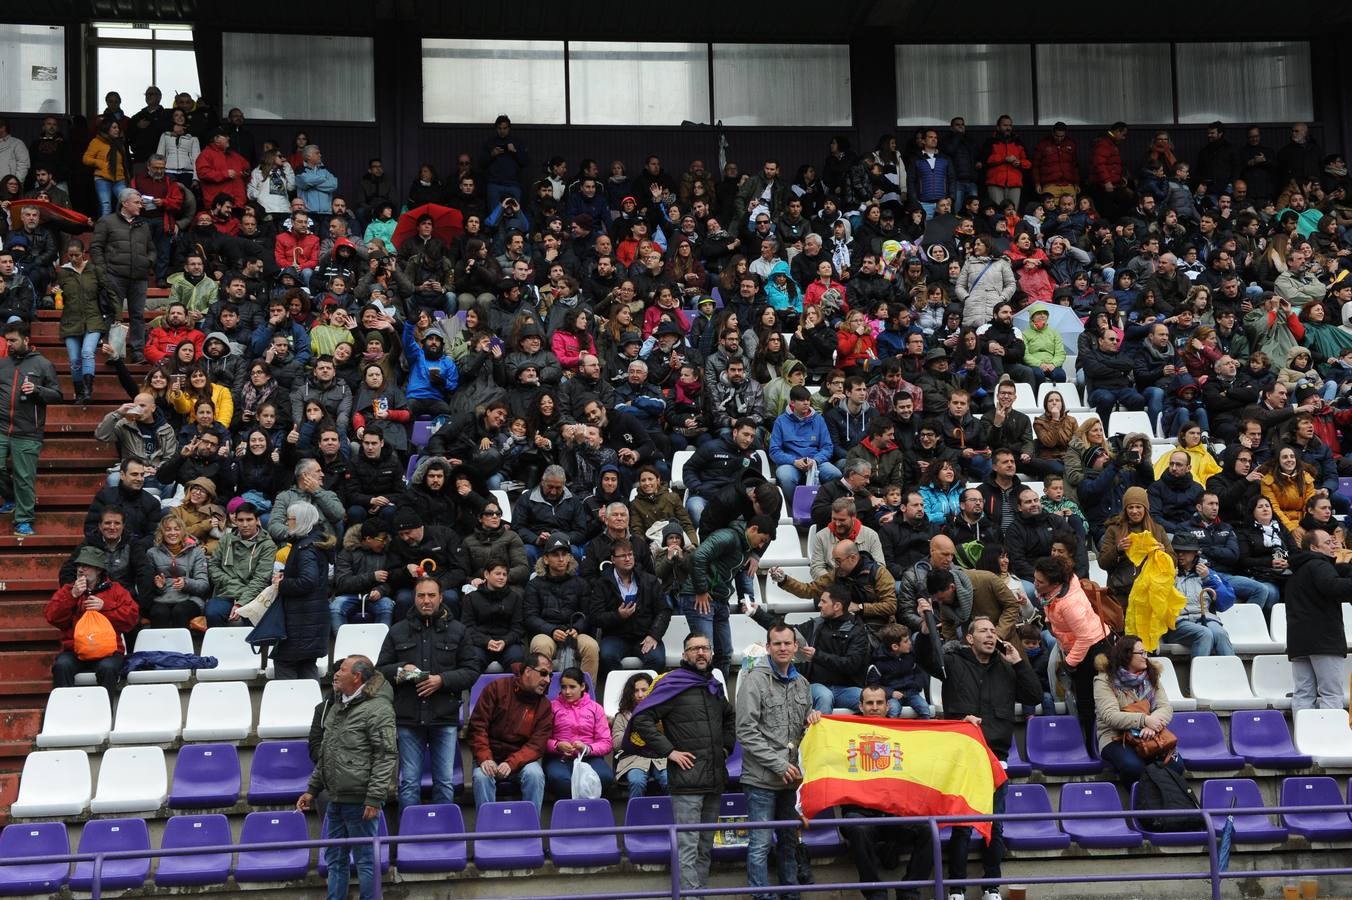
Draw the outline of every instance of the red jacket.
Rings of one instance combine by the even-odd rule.
[[[1033,167],[1035,181],[1038,185],[1065,184],[1079,185],[1079,176],[1076,143],[1067,136],[1059,145],[1050,137],[1042,139],[1037,145],[1034,152]]]
[[[470,717],[467,732],[475,766],[489,760],[508,765],[513,774],[518,772],[523,766],[544,756],[553,728],[553,714],[550,701],[544,696],[522,692],[519,674],[491,681],[481,692]]]
[[[862,335],[849,331],[843,324],[838,331],[837,357],[836,366],[843,369],[858,366],[866,366],[870,360],[877,360],[876,340],[870,328]]]
[[[1090,178],[1095,185],[1101,186],[1108,183],[1120,184],[1123,180],[1123,168],[1119,144],[1113,137],[1105,135],[1096,140],[1092,149],[1091,157]]]
[[[243,156],[232,150],[221,151],[211,144],[202,149],[196,161],[196,169],[204,200],[208,208],[213,205],[213,201],[218,193],[225,193],[232,198],[236,207],[242,207],[246,202],[246,184],[250,169],[248,162]],[[231,179],[228,170],[234,170],[236,175]]]
[[[283,231],[277,235],[274,246],[275,262],[282,268],[312,269],[317,267],[319,263],[320,238],[312,232],[298,239],[295,234],[289,231]],[[293,254],[293,250],[298,247],[300,254]]]
[[[1022,186],[1024,174],[1032,165],[1022,144],[1013,136],[1006,140],[1002,139],[997,135],[990,144],[990,151],[986,160],[986,185],[1007,188],[1016,188]],[[1007,156],[1016,157],[1016,162],[1011,164],[1004,161]]]
[[[172,236],[175,229],[175,221],[182,209],[184,198],[182,189],[178,183],[171,178],[167,177],[157,180],[142,172],[134,177],[131,186],[143,195],[156,198],[157,210],[162,214],[161,223],[166,232]]]
[[[176,329],[158,326],[149,330],[145,343],[144,354],[151,363],[158,363],[171,355],[176,346],[186,340],[193,343],[200,358],[206,335],[197,329],[186,327]]]
[[[126,653],[127,649],[124,635],[136,627],[141,619],[139,605],[119,583],[106,581],[88,593],[103,600],[104,605],[101,611],[109,620],[118,635],[120,653]],[[46,621],[61,632],[62,647],[66,650],[73,650],[73,633],[77,622],[84,613],[81,603],[84,598],[76,599],[72,593],[72,585],[62,585],[52,596],[45,609]]]

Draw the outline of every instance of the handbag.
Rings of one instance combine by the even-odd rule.
[[[264,653],[288,638],[283,601],[271,603],[245,638],[255,653]]]
[[[1121,739],[1124,744],[1134,750],[1139,757],[1148,762],[1155,761],[1165,766],[1171,761],[1176,750],[1178,740],[1175,734],[1166,727],[1161,729],[1151,738],[1145,738],[1129,730],[1122,733]],[[1150,703],[1146,698],[1133,702],[1122,708],[1122,712],[1133,712],[1150,715]]]

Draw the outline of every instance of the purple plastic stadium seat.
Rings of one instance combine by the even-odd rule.
[[[551,836],[549,842],[549,855],[555,866],[577,868],[609,866],[620,863],[620,852],[616,835],[613,833],[571,836]],[[615,824],[610,802],[604,798],[583,800],[561,799],[554,804],[550,821],[551,831],[586,828],[613,828]]]
[[[78,853],[116,851],[147,850],[151,847],[147,824],[144,819],[104,819],[87,821],[84,825],[81,834]],[[109,859],[104,861],[100,874],[101,887],[104,892],[140,888],[149,876],[151,858],[147,856],[139,859]],[[93,861],[77,862],[69,884],[73,891],[87,892],[92,890]]]
[[[835,856],[845,852],[847,845],[839,829],[833,825],[825,824],[836,820],[835,808],[831,807],[824,810],[812,818],[809,826],[802,831],[801,840],[812,858]]]
[[[380,873],[386,873],[390,866],[390,847],[389,843],[383,843],[380,848]],[[383,810],[378,816],[377,825],[377,831],[378,835],[387,837],[389,834]],[[321,877],[327,877],[327,863],[322,848],[318,855],[318,872]],[[349,852],[350,868],[351,873],[355,878],[356,872],[355,862]],[[320,837],[327,832],[326,818],[321,824]]]
[[[670,798],[664,796],[629,799],[625,815],[624,850],[630,861],[635,864],[663,864],[671,862],[671,843],[667,832],[647,832],[631,833],[630,829],[639,826],[666,825],[674,822]]]
[[[818,486],[812,486],[800,485],[795,488],[792,505],[792,518],[795,526],[807,526],[812,524],[811,515],[811,508],[819,489]]]
[[[432,423],[430,419],[427,420],[414,420],[410,438],[410,442],[412,446],[418,449],[424,448],[433,432],[432,429]]]
[[[1058,827],[1046,788],[1040,784],[1018,784],[1008,786],[1006,797],[1006,813],[1036,813],[1045,815],[1044,819],[1007,821],[1003,829],[1005,842],[1013,849],[1046,850],[1056,850],[1068,848],[1071,838]]]
[[[1220,721],[1213,711],[1177,712],[1170,723],[1170,728],[1178,737],[1177,751],[1189,770],[1209,771],[1240,769],[1246,764],[1244,757],[1230,753]]]
[[[57,822],[8,824],[0,833],[0,859],[68,854],[70,850],[66,826]],[[70,869],[70,863],[37,864],[0,866],[0,895],[45,894],[58,892],[66,882]]]
[[[559,695],[561,688],[561,682],[562,672],[556,671],[552,675],[550,684],[546,695],[551,701]],[[584,672],[584,679],[588,696],[596,700],[595,688],[590,676]]]
[[[492,681],[497,679],[511,677],[511,673],[497,673],[493,674],[485,674],[478,677],[470,689],[467,707],[463,718],[466,722],[472,714],[478,698],[483,689]]]
[[[1133,819],[1132,825],[1141,832],[1143,836],[1157,846],[1185,846],[1206,844],[1208,834],[1204,828],[1195,831],[1159,832],[1146,829],[1140,819]],[[1138,803],[1138,791],[1140,784],[1138,782],[1132,786],[1130,801],[1132,810],[1141,808]]]
[[[1123,811],[1116,784],[1104,782],[1065,783],[1061,789],[1060,812],[1076,812],[1099,811],[1111,814],[1111,817],[1065,819],[1061,821],[1062,828],[1075,842],[1086,849],[1109,848],[1135,848],[1143,842],[1140,833],[1128,827],[1121,815]]]
[[[724,793],[719,806],[719,816],[739,816],[746,817],[748,813],[748,805],[745,795],[740,793]],[[717,862],[738,861],[744,860],[746,855],[746,845],[724,846],[720,847],[716,843],[712,851],[712,859]]]
[[[410,457],[406,467],[405,479],[407,482],[411,482],[420,458],[417,454],[410,455]]]
[[[1303,836],[1312,841],[1334,841],[1352,838],[1352,820],[1346,812],[1318,812],[1314,813],[1287,813],[1282,815],[1282,820],[1291,832]],[[1332,776],[1314,777],[1291,777],[1283,780],[1280,798],[1280,806],[1336,806],[1345,803]]]
[[[173,786],[168,799],[170,809],[195,809],[233,806],[239,798],[241,783],[240,764],[236,747],[232,744],[218,743],[214,744],[186,745],[179,750],[174,768]]]
[[[1340,477],[1337,493],[1347,498],[1352,499],[1352,477]]]
[[[225,883],[230,873],[232,855],[229,851],[221,853],[172,856],[162,857],[154,877],[156,886],[163,887],[205,886]],[[225,846],[233,844],[229,822],[224,814],[175,815],[165,823],[161,845],[162,849]]]
[[[307,847],[281,850],[240,851],[234,879],[240,883],[287,881],[304,878],[309,869],[311,851]],[[304,813],[297,810],[290,811],[254,812],[247,815],[243,824],[239,844],[244,845],[304,841],[310,839]]]
[[[401,873],[442,873],[463,871],[468,865],[468,843],[464,840],[400,843],[397,849],[397,866]],[[404,809],[401,815],[399,832],[401,836],[440,834],[457,834],[466,832],[461,809],[453,804],[412,805]]]
[[[727,781],[729,785],[739,785],[743,766],[743,753],[740,742],[735,742],[726,762]]]
[[[293,805],[296,799],[305,791],[314,766],[309,756],[307,742],[303,740],[263,741],[256,746],[250,772],[250,782],[247,798],[250,805],[283,804]]]
[[[1271,768],[1306,768],[1313,764],[1312,757],[1299,753],[1294,745],[1284,712],[1280,710],[1247,710],[1233,712],[1231,719],[1231,739],[1235,752],[1244,757],[1252,766]]]
[[[476,866],[481,869],[536,869],[544,864],[543,838],[537,836],[531,837],[482,839],[476,837],[473,853]],[[540,826],[537,811],[529,801],[487,802],[477,811],[476,833],[501,833],[539,830]]]
[[[1032,774],[1033,768],[1023,757],[1019,748],[1017,738],[1012,738],[1010,745],[1008,756],[1005,762],[1006,773],[1011,779],[1018,778],[1026,778]]]
[[[1200,801],[1203,808],[1222,811],[1239,808],[1257,808],[1266,806],[1255,780],[1244,778],[1228,779],[1214,778],[1203,782]],[[1234,815],[1234,841],[1238,843],[1279,843],[1287,839],[1288,829],[1280,825],[1274,824],[1268,816],[1256,814]],[[1218,815],[1212,821],[1218,833],[1224,826],[1227,815]]]
[[[1038,716],[1028,721],[1026,734],[1028,761],[1033,767],[1047,774],[1093,774],[1102,771],[1103,762],[1088,755],[1076,716]]]

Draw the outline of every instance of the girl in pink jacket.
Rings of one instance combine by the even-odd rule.
[[[552,702],[554,720],[553,733],[547,744],[547,755],[544,766],[547,785],[556,798],[565,799],[571,797],[571,778],[574,761],[579,757],[596,772],[601,781],[603,794],[613,781],[613,773],[608,760],[612,747],[612,736],[603,708],[588,695],[584,674],[579,668],[569,667],[560,676],[560,693]]]

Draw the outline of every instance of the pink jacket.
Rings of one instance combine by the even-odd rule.
[[[1045,607],[1048,624],[1061,647],[1067,666],[1076,667],[1083,661],[1089,649],[1108,635],[1108,630],[1104,625],[1085,594],[1077,577],[1073,576],[1063,595],[1048,602]]]
[[[575,703],[568,703],[561,694],[552,701],[554,719],[553,732],[547,743],[548,753],[557,754],[558,741],[580,741],[587,745],[589,756],[607,756],[612,750],[612,736],[603,708],[594,700],[585,694]]]
[[[596,354],[595,342],[590,335],[586,335],[586,345],[582,347],[576,335],[562,329],[557,329],[551,337],[551,349],[562,367],[570,372],[575,372],[580,364],[580,355],[585,352],[592,355]]]

